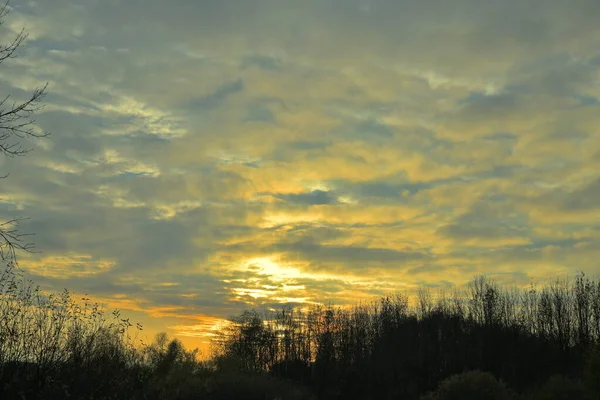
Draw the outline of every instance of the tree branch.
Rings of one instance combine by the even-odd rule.
[[[27,154],[31,149],[26,147],[21,143],[22,139],[47,137],[47,132],[40,133],[36,131],[34,113],[43,108],[42,101],[46,95],[47,83],[43,86],[36,88],[30,96],[24,101],[10,103],[11,96],[7,95],[0,102],[0,154],[9,157],[21,156]],[[11,261],[17,264],[16,257],[16,251],[22,251],[33,253],[33,244],[26,239],[34,234],[22,233],[17,230],[19,222],[29,218],[18,217],[0,223],[0,258],[4,261]],[[8,44],[0,44],[0,64],[8,59],[16,57],[16,51],[23,43],[28,35],[23,28]],[[2,25],[4,17],[10,13],[9,0],[5,0],[4,6],[0,6],[0,25]],[[4,174],[0,179],[6,178],[9,174]]]

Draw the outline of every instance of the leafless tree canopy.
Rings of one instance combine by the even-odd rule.
[[[25,101],[13,101],[10,94],[4,95],[0,101],[0,154],[9,157],[22,156],[32,150],[22,143],[23,139],[47,137],[48,132],[39,132],[36,128],[34,114],[42,108],[42,101],[45,96],[48,83],[35,89]],[[20,233],[18,229],[19,222],[26,218],[19,217],[3,221],[0,220],[0,257],[4,260],[16,260],[16,250],[22,250],[28,252],[33,251],[33,244],[27,240],[31,234]],[[4,44],[0,44],[0,65],[11,58],[15,58],[18,50],[27,37],[27,33],[24,29]],[[3,23],[5,18],[10,11],[9,0],[0,9],[0,27]],[[1,177],[6,179],[8,173]]]

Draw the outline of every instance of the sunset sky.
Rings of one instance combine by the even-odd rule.
[[[18,57],[0,65],[0,94],[23,98],[38,85],[50,82],[46,106],[36,117],[39,128],[52,133],[50,138],[30,142],[35,151],[22,158],[0,158],[0,174],[11,173],[1,182],[0,219],[30,215],[22,230],[35,233],[34,242],[40,254],[20,255],[22,267],[46,290],[70,289],[90,296],[144,324],[149,332],[165,331],[191,345],[203,346],[220,320],[252,307],[263,309],[281,304],[351,303],[393,291],[464,284],[481,273],[501,282],[520,285],[581,271],[596,277],[600,269],[600,0],[63,0],[12,0],[12,10],[0,32],[3,44],[24,26],[30,34]]]

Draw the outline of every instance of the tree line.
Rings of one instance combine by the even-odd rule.
[[[145,343],[139,339],[138,333],[143,327],[130,321],[117,310],[110,312],[85,296],[77,297],[66,290],[58,294],[45,293],[12,264],[8,264],[0,276],[0,399],[56,400],[61,399],[94,400],[180,400],[203,399],[215,400],[228,399],[311,399],[309,390],[289,382],[270,377],[245,373],[213,359],[201,361],[197,350],[186,350],[178,339],[171,339],[164,333],[159,334],[152,343]]]
[[[538,289],[506,288],[480,276],[467,289],[433,293],[424,287],[413,299],[403,293],[384,297],[378,301],[346,308],[330,306],[316,306],[305,309],[285,307],[265,314],[249,310],[235,317],[214,339],[214,354],[208,361],[198,361],[197,351],[186,350],[179,341],[160,333],[152,344],[144,344],[137,339],[136,332],[142,328],[116,311],[108,312],[86,297],[76,298],[69,292],[46,294],[25,277],[16,264],[16,251],[32,252],[29,235],[17,229],[22,217],[12,217],[0,222],[0,259],[7,266],[0,275],[0,399],[87,399],[176,400],[199,399],[293,400],[324,399],[521,400],[600,400],[600,281],[578,275],[573,282],[557,281]],[[48,135],[36,128],[34,117],[46,93],[46,85],[33,89],[29,96],[13,101],[9,95],[0,100],[0,156],[11,157],[26,155],[30,150],[23,142]],[[14,57],[28,34],[23,30],[0,47],[0,64]],[[0,9],[0,26],[10,10],[8,0]]]
[[[503,287],[486,278],[477,278],[464,290],[432,292],[424,288],[414,297],[403,294],[390,295],[373,302],[344,307],[318,305],[303,309],[287,307],[265,313],[249,310],[233,317],[214,339],[214,352],[209,359],[201,361],[196,350],[186,350],[179,341],[161,334],[150,344],[142,343],[136,335],[142,326],[131,322],[117,310],[109,312],[85,297],[75,297],[67,291],[60,294],[45,294],[19,270],[10,263],[0,278],[0,399],[172,399],[177,400],[200,399],[297,400],[362,399],[449,400],[453,399],[572,400],[596,400],[600,398],[600,344],[599,327],[600,281],[579,275],[572,281],[556,281],[540,288],[519,289]]]
[[[317,306],[305,311],[289,308],[270,313],[246,312],[232,319],[231,324],[221,332],[215,343],[218,356],[236,363],[241,370],[256,374],[266,373],[301,383],[322,399],[414,399],[435,389],[440,382],[454,375],[475,370],[487,371],[500,379],[517,392],[523,392],[555,375],[590,383],[600,376],[590,377],[590,355],[598,351],[600,340],[600,281],[590,279],[581,274],[572,281],[557,280],[539,289],[532,287],[525,289],[503,287],[484,277],[475,278],[467,289],[433,293],[427,289],[421,289],[415,298],[400,294],[384,297],[375,303],[357,305],[351,308]]]

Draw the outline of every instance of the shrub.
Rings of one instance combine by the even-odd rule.
[[[76,398],[93,398],[100,394],[108,399],[107,391],[132,393],[139,392],[137,369],[140,359],[127,330],[131,325],[128,319],[121,319],[118,311],[114,312],[112,318],[108,319],[100,305],[92,303],[85,297],[78,301],[66,290],[60,295],[52,294],[46,295],[10,263],[0,275],[0,398],[64,398],[70,396]]]
[[[209,400],[220,400],[224,399],[235,400],[263,400],[267,399],[286,400],[310,400],[315,399],[308,390],[297,385],[290,381],[273,378],[263,374],[257,375],[238,373],[228,373],[224,374],[217,374],[212,380],[202,398]]]
[[[600,399],[600,345],[597,345],[594,351],[591,352],[589,356],[587,361],[586,366],[584,373],[584,377],[589,391],[593,394],[594,398]]]
[[[584,385],[581,381],[571,379],[561,375],[557,375],[550,378],[542,385],[530,391],[523,396],[523,400],[587,400],[591,400]]]
[[[452,376],[442,381],[435,392],[423,396],[421,400],[509,400],[514,398],[508,387],[501,381],[496,378],[490,373],[477,371],[468,372]]]

